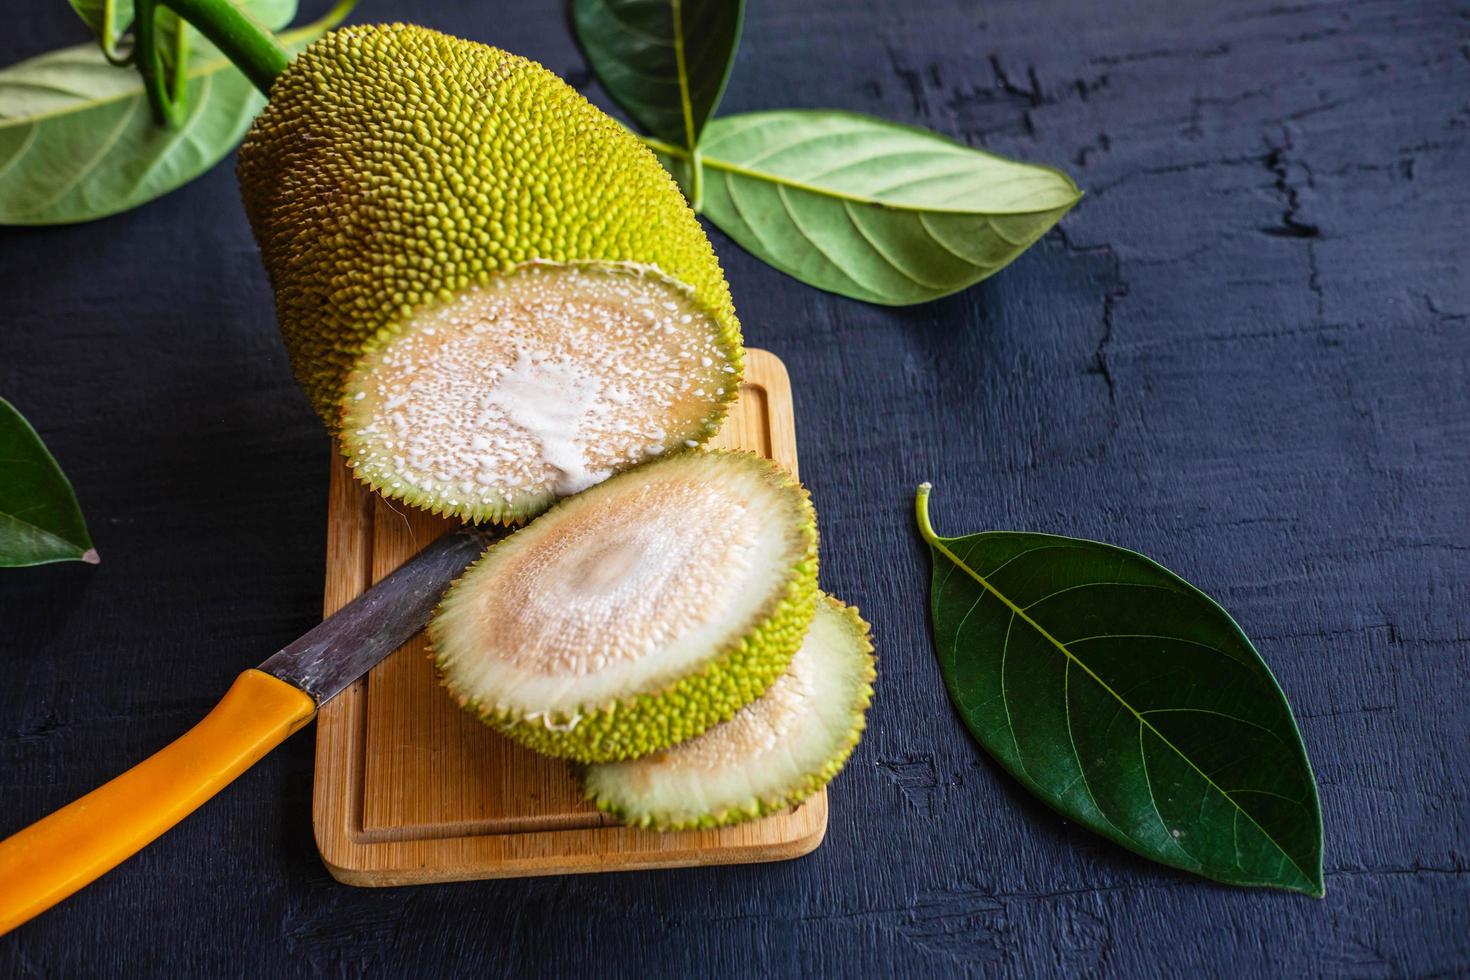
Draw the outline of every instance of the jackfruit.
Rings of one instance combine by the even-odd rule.
[[[827,784],[843,767],[860,738],[873,692],[875,673],[869,629],[856,610],[825,594],[820,597],[810,630],[788,668],[765,695],[740,710],[734,717],[693,739],[640,759],[589,766],[584,775],[587,797],[628,824],[662,830],[713,827],[758,818],[794,806]]]
[[[360,477],[392,498],[471,520],[519,521],[612,472],[703,440],[715,432],[739,385],[744,355],[729,290],[711,245],[669,174],[642,143],[545,68],[522,57],[419,27],[398,24],[346,28],[327,33],[295,58],[277,80],[240,150],[238,171],[246,209],[275,292],[278,318],[295,374]]]
[[[688,451],[647,463],[558,503],[543,516],[491,547],[447,592],[427,631],[440,678],[459,704],[508,736],[544,753],[589,763],[643,756],[700,734],[764,693],[789,665],[815,613],[817,564],[815,518],[807,493],[773,462],[747,453]]]

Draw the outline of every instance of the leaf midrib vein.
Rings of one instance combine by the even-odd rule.
[[[682,7],[682,0],[670,0],[671,4],[674,35],[674,47],[679,87],[681,109],[684,123],[686,146],[692,153],[696,146],[693,110],[686,62]],[[697,159],[694,166],[698,166]]]
[[[1122,837],[1132,839],[1130,835],[1117,826],[1102,808],[1093,791],[1086,773],[1086,768],[1082,762],[1080,753],[1077,749],[1070,710],[1070,673],[1071,663],[1064,666],[1063,701],[1063,713],[1066,723],[1069,742],[1072,748],[1074,758],[1077,762],[1078,774],[1090,801],[1098,814]],[[1013,741],[1016,735],[1012,730]],[[1015,617],[1013,613],[1012,623]]]
[[[1153,789],[1144,740],[1145,726],[1140,715],[1134,714],[1139,718],[1138,741],[1140,763],[1152,809],[1164,834],[1165,840],[1192,862],[1197,869],[1205,867],[1196,856],[1184,848],[1163,817],[1158,805],[1157,797]]]
[[[820,196],[898,211],[941,214],[1017,216],[1045,214],[1070,207],[1076,201],[1025,211],[982,211],[971,208],[960,208],[884,201],[808,184],[802,181],[759,170],[753,170],[735,163],[701,153],[701,161],[706,168],[719,170],[749,179],[783,186]]]

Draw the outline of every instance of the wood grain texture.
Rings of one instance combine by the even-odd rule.
[[[1446,977],[1470,975],[1470,405],[1470,20],[1453,0],[867,0],[752,3],[724,111],[831,105],[934,128],[971,144],[1068,169],[1088,193],[1060,227],[995,278],[947,301],[889,310],[824,295],[781,276],[714,234],[749,344],[777,352],[793,377],[803,476],[821,516],[823,586],[863,607],[882,652],[871,724],[849,767],[830,789],[831,821],[822,847],[798,862],[383,889],[344,888],[321,865],[311,828],[312,740],[298,736],[143,854],[0,943],[0,976],[572,976]],[[205,713],[233,678],[320,619],[329,446],[281,354],[270,295],[228,165],[136,212],[78,228],[0,229],[0,390],[33,420],[76,484],[103,563],[0,574],[0,834],[14,830],[156,750]],[[1219,598],[1255,640],[1293,703],[1323,792],[1328,892],[1322,901],[1213,886],[1137,859],[1037,805],[969,741],[946,700],[926,622],[928,557],[912,526],[911,492],[931,478],[940,532],[1017,528],[1097,538],[1146,552]],[[413,7],[363,0],[357,22],[411,18],[536,58],[604,104],[553,0],[441,0]],[[87,39],[66,3],[43,3],[0,32],[0,62]]]
[[[436,680],[422,633],[320,711],[313,811],[317,846],[334,878],[357,886],[383,886],[476,879],[784,860],[807,854],[820,843],[828,822],[825,790],[792,811],[726,829],[661,834],[621,826],[584,801],[569,764],[536,754],[500,736],[454,705]],[[329,496],[324,616],[333,613],[454,524],[444,519],[395,508],[355,482],[340,459],[334,461]],[[712,446],[761,452],[796,474],[797,460],[790,382],[783,364],[767,351],[750,350],[740,395]]]

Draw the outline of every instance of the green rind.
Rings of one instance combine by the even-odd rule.
[[[876,672],[869,624],[861,618],[858,610],[823,592],[819,592],[819,599],[841,614],[867,662],[862,685],[853,703],[854,726],[839,746],[839,751],[816,770],[806,773],[794,784],[775,793],[750,799],[743,804],[706,814],[696,820],[671,819],[658,813],[633,811],[606,794],[599,794],[589,788],[585,795],[600,811],[609,813],[626,825],[661,831],[711,829],[762,818],[795,807],[826,786],[845,766],[866,728],[866,712],[871,703]]]
[[[430,653],[441,681],[457,704],[494,729],[540,753],[586,763],[614,762],[650,754],[691,738],[732,717],[741,707],[760,696],[789,665],[815,614],[818,566],[816,517],[807,490],[776,465],[753,454],[718,450],[697,452],[716,458],[759,461],[764,476],[777,488],[795,491],[798,513],[792,527],[804,544],[803,556],[791,566],[785,588],[766,605],[752,631],[719,651],[696,669],[662,689],[580,708],[574,727],[572,717],[532,718],[482,702],[453,686],[445,663],[436,650],[444,644],[437,634],[438,615],[428,625]],[[451,586],[440,608],[493,552],[493,547]],[[541,519],[555,519],[558,504]]]

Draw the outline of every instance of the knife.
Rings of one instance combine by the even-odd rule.
[[[314,718],[317,710],[408,640],[425,625],[446,588],[493,540],[490,532],[469,526],[446,534],[326,620],[260,664],[243,672],[212,711],[190,731],[146,760],[88,794],[0,842],[0,936],[99,878],[168,830]]]

